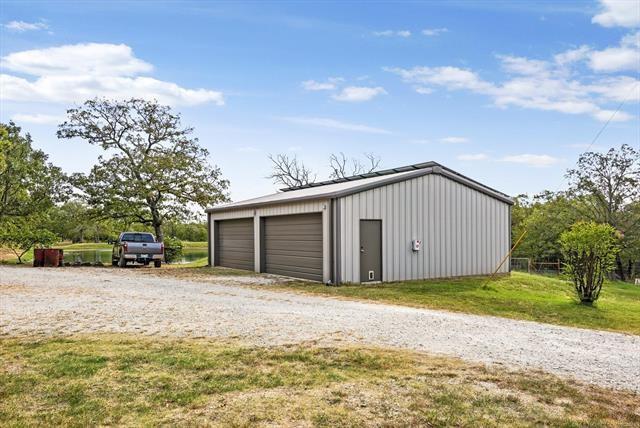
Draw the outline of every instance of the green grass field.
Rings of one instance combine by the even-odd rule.
[[[369,300],[416,307],[421,307],[536,321],[562,325],[640,334],[640,287],[623,282],[606,282],[597,304],[592,307],[579,304],[571,283],[560,279],[515,272],[510,276],[497,278],[489,284],[484,276],[456,279],[399,282],[370,285],[344,285],[332,287],[317,283],[303,282],[292,282],[277,284],[278,288],[301,292],[354,299]]]
[[[88,242],[84,243],[60,243],[53,246],[57,248],[79,250],[90,250],[107,249],[111,249],[113,245],[108,243],[93,243]],[[183,249],[207,249],[207,242],[205,241],[202,242],[198,241],[182,241]]]
[[[6,427],[39,426],[259,426],[565,426],[639,426],[638,395],[589,386],[538,372],[521,372],[464,363],[458,360],[383,349],[321,347],[311,344],[276,347],[246,347],[233,342],[157,339],[128,336],[95,336],[61,339],[29,338],[0,340],[0,425]]]
[[[61,242],[52,246],[52,248],[60,248],[64,250],[82,250],[86,251],[97,250],[108,250],[112,248],[112,244],[102,242],[98,243],[89,242],[79,243]],[[184,251],[206,251],[208,247],[206,241],[182,241]],[[0,264],[17,264],[17,258],[13,252],[5,248],[0,248]],[[33,249],[31,249],[21,258],[25,264],[29,264],[33,262]]]

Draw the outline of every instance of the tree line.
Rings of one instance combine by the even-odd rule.
[[[79,139],[103,149],[97,161],[88,174],[78,173],[68,175],[49,161],[47,154],[33,147],[31,136],[14,123],[0,124],[0,245],[13,249],[18,259],[34,245],[48,246],[61,239],[78,240],[103,240],[126,228],[152,229],[159,241],[164,241],[166,230],[185,239],[206,240],[206,226],[199,224],[200,214],[205,207],[228,201],[228,181],[222,177],[221,170],[210,163],[209,153],[192,134],[194,129],[182,125],[180,115],[154,101],[135,99],[116,101],[94,99],[67,111],[67,119],[58,127],[57,136],[60,140]]]
[[[563,260],[563,254],[558,244],[561,234],[576,223],[588,221],[611,226],[616,232],[619,238],[620,250],[615,257],[615,270],[617,277],[623,280],[638,275],[640,260],[640,151],[626,144],[618,148],[612,148],[605,153],[595,152],[587,152],[580,155],[575,167],[568,170],[565,175],[569,185],[566,190],[556,192],[546,191],[533,196],[523,195],[516,196],[512,214],[512,232],[514,241],[526,231],[525,238],[514,252],[514,257],[524,257],[540,260]]]
[[[204,208],[228,201],[228,181],[211,161],[209,153],[193,135],[193,128],[183,125],[179,114],[156,102],[137,99],[121,101],[94,99],[67,111],[67,119],[58,126],[57,136],[60,140],[79,139],[102,149],[97,162],[88,173],[66,174],[48,160],[48,154],[33,148],[31,136],[14,123],[0,124],[0,246],[17,248],[18,254],[36,245],[46,246],[62,239],[78,242],[111,239],[122,229],[152,230],[161,242],[167,235],[187,240],[206,240],[206,226],[198,218]],[[560,241],[561,234],[580,221],[609,225],[617,233],[620,251],[616,253],[614,263],[617,276],[624,279],[637,275],[640,262],[640,151],[628,144],[603,153],[592,151],[581,154],[574,167],[566,171],[567,189],[558,192],[546,191],[536,195],[517,195],[512,213],[513,243],[526,231],[526,235],[512,256],[543,260],[565,260]],[[318,174],[295,157],[278,154],[268,156],[272,163],[272,173],[268,176],[276,184],[291,187],[315,183]],[[380,167],[380,158],[368,152],[362,160],[339,153],[329,156],[330,177],[335,179],[372,172]]]

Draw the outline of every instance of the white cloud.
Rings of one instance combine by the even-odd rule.
[[[284,117],[281,119],[291,123],[302,125],[305,125],[329,129],[350,131],[367,133],[378,134],[390,134],[390,132],[384,129],[358,124],[344,122],[329,118],[309,117]]]
[[[462,154],[457,156],[457,159],[463,161],[477,161],[488,160],[489,158],[486,154],[480,153],[476,154]]]
[[[301,85],[305,90],[314,91],[334,90],[337,88],[338,84],[344,81],[344,79],[339,77],[333,77],[326,79],[328,80],[324,82],[320,82],[313,80],[307,80],[302,82]]]
[[[428,28],[430,29],[426,29],[422,30],[422,34],[429,37],[438,36],[441,34],[450,31],[446,28]]]
[[[112,44],[86,43],[87,44],[65,45],[51,48],[30,50],[12,53],[1,58],[1,66],[7,70],[37,76],[68,75],[115,76],[131,76],[141,73],[150,73],[153,69],[152,65],[135,57],[131,48],[123,44],[116,45]]]
[[[580,47],[563,52],[554,56],[554,59],[557,64],[561,66],[572,64],[579,61],[582,61],[588,58],[591,51],[590,47],[586,45],[579,46]]]
[[[33,23],[22,21],[17,21],[13,20],[3,25],[8,30],[16,32],[36,31],[40,30],[49,29],[48,25],[44,22],[40,21],[41,22],[31,22]]]
[[[618,26],[631,28],[640,26],[640,3],[633,0],[600,0],[601,12],[592,18],[592,22],[605,27],[614,27]]]
[[[332,96],[332,98],[338,101],[351,102],[359,102],[368,101],[379,95],[382,95],[388,93],[381,87],[367,87],[351,86],[345,88],[339,93]]]
[[[626,70],[640,70],[640,32],[625,35],[621,41],[619,46],[615,47],[611,47],[598,51],[592,51],[589,56],[589,65],[593,70],[601,72],[610,72]]]
[[[405,38],[407,38],[411,36],[411,32],[408,30],[385,30],[383,31],[375,31],[374,30],[373,35],[379,37],[391,37],[395,36]]]
[[[508,73],[529,76],[549,76],[549,64],[545,61],[529,59],[524,57],[519,57],[504,55],[499,55],[498,58],[500,59],[502,68]]]
[[[26,123],[41,124],[58,124],[63,122],[65,118],[64,116],[51,115],[43,114],[21,114],[20,113],[12,115],[11,119],[18,124]]]
[[[414,88],[416,92],[423,95],[427,95],[432,93],[433,91],[433,89],[427,87],[417,86]]]
[[[465,143],[469,142],[468,138],[463,137],[449,136],[450,137],[445,137],[440,139],[441,142],[447,144],[456,144]]]
[[[89,98],[102,97],[118,99],[134,97],[149,99],[156,99],[160,102],[175,105],[193,105],[212,102],[221,105],[225,104],[222,92],[203,89],[186,89],[174,83],[139,75],[145,73],[150,73],[153,69],[152,65],[135,57],[131,48],[125,45],[89,43],[17,52],[1,58],[0,64],[4,70],[35,76],[33,80],[9,74],[0,74],[0,97],[4,100],[24,102],[47,102],[60,103],[81,102]]]
[[[506,76],[502,82],[494,82],[483,80],[475,71],[451,66],[436,67],[388,68],[386,70],[399,75],[405,82],[410,83],[418,93],[428,93],[434,89],[440,87],[450,91],[463,90],[485,95],[491,98],[495,106],[505,108],[511,106],[572,114],[587,114],[599,120],[608,120],[612,114],[610,103],[631,99],[640,100],[640,80],[627,76],[603,77],[590,75],[582,78],[574,75],[568,67],[573,63],[588,58],[593,52],[581,47],[555,56],[553,62],[512,56],[498,56]],[[630,120],[632,116],[621,110],[615,116],[613,120],[618,121]],[[635,38],[627,38],[626,45],[634,43]]]
[[[500,161],[521,164],[536,167],[547,167],[555,164],[559,162],[559,159],[553,157],[548,155],[522,154],[518,155],[512,155],[503,157]]]
[[[258,148],[251,146],[244,146],[236,148],[236,151],[242,153],[254,153],[262,151]]]

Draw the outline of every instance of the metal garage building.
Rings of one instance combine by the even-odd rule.
[[[276,194],[228,204],[208,209],[209,238],[209,264],[251,270],[332,283],[404,280],[491,274],[509,250],[512,200],[506,195],[481,184],[435,162],[414,165],[286,189]],[[509,272],[509,260],[500,269],[501,273]]]

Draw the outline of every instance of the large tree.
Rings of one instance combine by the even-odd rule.
[[[10,221],[37,213],[43,213],[56,203],[65,199],[71,191],[66,178],[60,169],[48,162],[48,156],[43,152],[32,147],[32,140],[29,134],[21,134],[21,128],[11,121],[7,124],[0,124],[0,222]]]
[[[640,215],[633,206],[640,200],[640,151],[626,144],[617,149],[613,148],[606,153],[590,152],[583,153],[579,158],[576,167],[567,171],[567,177],[570,182],[569,192],[581,201],[582,214],[597,223],[605,223],[611,225],[625,237],[622,242],[623,251],[630,244],[629,237],[636,236],[640,225]],[[621,279],[625,280],[625,271],[622,257],[624,253],[618,253],[616,260],[617,272]]]
[[[512,209],[512,240],[514,244],[526,229],[526,235],[514,252],[514,257],[524,257],[539,260],[556,260],[562,256],[558,243],[561,233],[568,229],[576,222],[585,218],[580,215],[579,201],[571,198],[562,192],[556,193],[546,191],[530,199],[525,195],[519,195]]]
[[[93,210],[104,217],[136,222],[153,227],[158,240],[162,241],[164,237],[162,226],[167,220],[184,220],[196,217],[196,209],[227,201],[228,181],[222,178],[221,169],[208,163],[209,152],[199,144],[198,139],[191,136],[193,129],[182,125],[180,115],[172,112],[171,108],[154,101],[135,99],[120,101],[94,99],[85,102],[81,107],[67,110],[68,119],[59,128],[57,134],[60,139],[79,138],[100,147],[105,151],[88,175],[76,174],[74,180]]]

